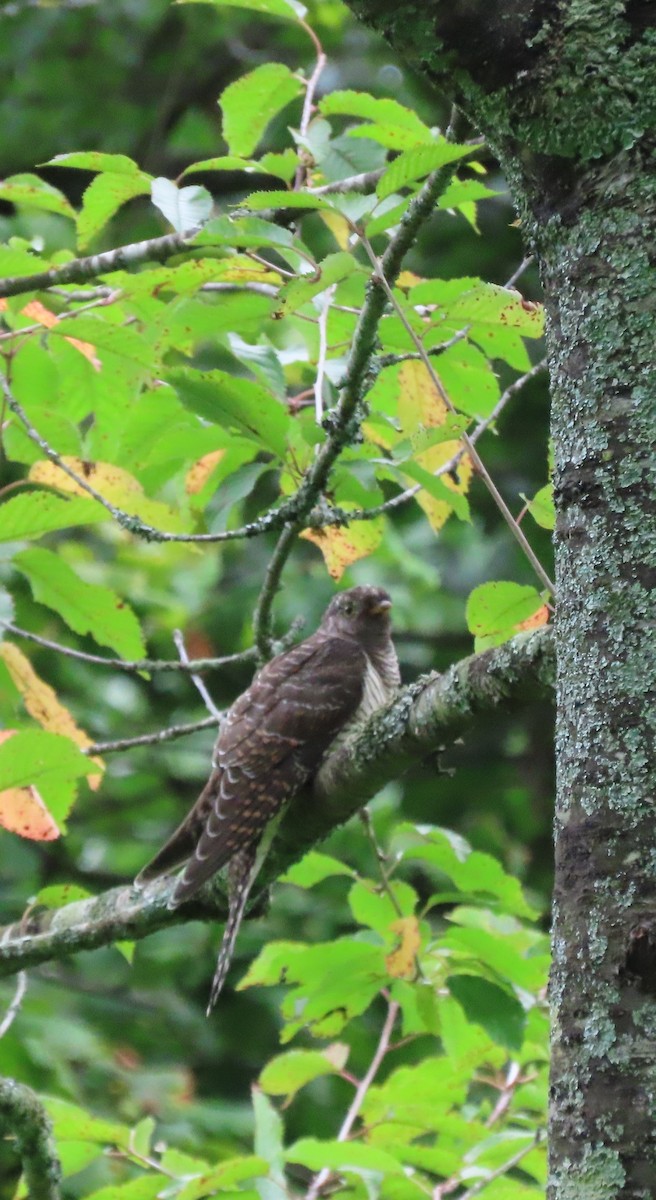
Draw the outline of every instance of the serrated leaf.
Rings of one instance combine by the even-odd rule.
[[[237,1185],[245,1180],[268,1175],[268,1163],[263,1157],[254,1155],[227,1159],[210,1169],[201,1176],[186,1183],[176,1193],[176,1200],[201,1200],[202,1197],[211,1196],[216,1193],[237,1191]],[[258,1195],[246,1191],[246,1195]],[[241,1189],[237,1194],[242,1194]]]
[[[6,641],[0,648],[0,657],[22,698],[27,712],[45,729],[63,736],[69,739],[83,750],[92,744],[92,740],[84,730],[79,727],[69,711],[59,699],[53,688],[41,679],[29,661],[18,647]],[[100,775],[89,776],[89,783],[92,788],[97,788],[102,780]],[[101,759],[95,758],[93,763],[103,771],[104,765]]]
[[[284,285],[279,292],[278,314],[282,316],[294,312],[313,297],[360,268],[353,255],[345,251],[339,251],[327,256],[319,265],[317,273],[299,277]]]
[[[555,511],[553,495],[553,485],[549,483],[539,490],[535,495],[532,500],[526,500],[527,507],[537,524],[546,529],[553,530],[555,526]]]
[[[81,754],[71,739],[43,730],[18,731],[0,746],[0,792],[16,788],[35,789],[37,801],[46,806],[49,813],[60,829],[74,801],[78,778],[97,770],[92,762]]]
[[[177,3],[208,3],[217,8],[230,7],[240,8],[287,19],[295,20],[306,12],[306,8],[295,0],[258,0],[176,0]]]
[[[73,526],[89,524],[110,519],[108,513],[93,500],[79,499],[66,499],[44,491],[33,491],[10,499],[0,506],[0,542],[37,538],[48,532]]]
[[[140,195],[149,195],[151,177],[143,172],[125,172],[103,171],[90,184],[84,192],[82,206],[77,218],[78,237],[81,248],[86,248],[123,204]]]
[[[6,200],[18,207],[24,206],[52,212],[75,219],[75,211],[63,193],[34,174],[23,173],[5,178],[0,183],[0,199]]]
[[[412,182],[449,163],[454,162],[472,153],[471,147],[448,142],[444,138],[431,145],[422,145],[403,152],[388,167],[376,186],[376,193],[381,200],[398,191]]]
[[[38,790],[33,784],[0,789],[0,826],[8,831],[28,839],[38,841],[49,841],[57,839],[60,835],[60,829],[44,803]],[[17,730],[1,730],[0,735],[0,746],[17,736]]]
[[[209,221],[205,227],[190,240],[190,246],[226,246],[232,248],[293,248],[294,236],[290,231],[258,217],[236,218],[222,216]],[[286,196],[293,193],[282,193]]]
[[[115,1146],[128,1151],[131,1133],[130,1129],[126,1126],[95,1117],[73,1103],[50,1096],[40,1096],[41,1101],[52,1122],[57,1141],[80,1141]]]
[[[74,631],[83,635],[89,633],[101,645],[111,647],[118,655],[128,659],[145,658],[145,644],[138,620],[129,605],[114,591],[103,586],[84,582],[61,557],[45,549],[35,547],[21,552],[14,557],[14,564],[29,580],[35,599],[55,610]]]
[[[370,927],[389,942],[393,940],[392,927],[400,916],[407,916],[413,913],[417,900],[417,894],[411,886],[401,881],[392,881],[389,885],[390,896],[387,890],[380,890],[370,880],[358,879],[349,891],[348,901],[355,920],[360,924]]]
[[[55,156],[42,165],[76,168],[90,171],[132,175],[141,174],[141,170],[136,162],[125,155],[93,151],[80,151],[60,154]]]
[[[94,348],[108,351],[148,369],[154,367],[154,351],[148,340],[131,327],[118,325],[90,314],[78,317],[73,321],[55,325],[49,331],[49,337],[57,336],[69,339],[74,330],[77,338],[90,343]]]
[[[243,207],[254,211],[274,209],[302,209],[324,211],[332,211],[334,206],[330,201],[321,196],[301,192],[283,191],[264,191],[252,193],[243,200]]]
[[[478,586],[470,595],[467,602],[466,615],[468,628],[475,637],[475,648],[479,650],[502,644],[520,631],[526,621],[544,613],[544,598],[535,588],[510,582],[495,581]]]
[[[176,369],[167,373],[167,379],[176,390],[185,406],[205,419],[236,431],[279,457],[284,457],[286,446],[286,434],[289,423],[289,415],[278,399],[259,385],[248,380],[236,378],[223,371],[218,370],[203,372],[190,369]]]
[[[161,176],[152,180],[151,187],[151,200],[178,233],[183,234],[205,223],[213,211],[213,197],[206,188],[200,185],[191,185],[180,188],[173,182]]]
[[[40,889],[35,898],[35,903],[50,908],[56,908],[63,907],[71,903],[88,898],[93,894],[79,885],[71,884],[53,885]]]
[[[62,456],[62,461],[106,499],[129,515],[134,516],[155,527],[161,526],[175,532],[182,531],[189,525],[185,516],[177,509],[158,501],[152,500],[146,496],[140,483],[129,473],[111,463],[97,462]],[[30,468],[29,479],[80,497],[87,494],[81,486],[57,465],[49,460],[41,460]],[[93,507],[106,514],[99,502],[91,501]]]
[[[374,1171],[386,1174],[398,1175],[403,1173],[402,1165],[393,1155],[379,1148],[354,1141],[324,1141],[311,1137],[298,1139],[286,1152],[287,1161],[298,1163],[316,1172],[323,1169],[338,1170],[342,1169]]]
[[[390,98],[375,98],[367,93],[362,93],[348,90],[330,92],[319,101],[318,110],[325,115],[340,114],[359,117],[373,122],[378,125],[401,129],[413,136],[416,143],[434,143],[434,137],[430,130],[419,118],[416,113]]]
[[[277,1056],[270,1060],[261,1073],[259,1082],[262,1089],[271,1095],[282,1095],[291,1098],[304,1086],[316,1078],[330,1074],[337,1074],[344,1066],[348,1057],[348,1046],[339,1044],[335,1044],[325,1050],[292,1050]]]
[[[397,826],[396,835],[404,845],[401,855],[403,859],[419,859],[427,862],[451,879],[460,892],[484,898],[487,905],[491,899],[498,901],[504,912],[523,917],[534,918],[537,914],[525,900],[519,881],[505,872],[499,862],[490,855],[472,850],[465,839],[451,831],[434,827],[413,826],[409,824]]]
[[[223,113],[223,135],[232,154],[247,156],[254,151],[272,118],[303,92],[303,83],[284,63],[264,63],[239,78],[224,89],[219,102]]]
[[[513,1053],[521,1050],[526,1022],[526,1014],[518,999],[481,976],[467,975],[452,975],[447,978],[446,983],[452,995],[462,1007],[468,1021],[480,1025],[493,1040]]]
[[[136,1178],[120,1184],[114,1183],[88,1194],[84,1200],[154,1200],[162,1193],[162,1180],[159,1173],[153,1173]]]
[[[299,536],[312,542],[320,549],[329,573],[334,580],[339,580],[348,566],[354,562],[373,553],[379,546],[383,538],[384,524],[382,517],[375,517],[370,520],[354,522],[341,527],[329,526],[322,528],[303,530]]]
[[[309,851],[300,862],[295,864],[281,877],[281,881],[305,888],[309,888],[329,877],[342,875],[353,876],[353,870],[344,864],[328,855],[315,851]]]

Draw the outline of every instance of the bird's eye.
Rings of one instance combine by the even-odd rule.
[[[343,612],[347,615],[352,615],[354,610],[354,606],[352,601],[345,601],[343,604]]]

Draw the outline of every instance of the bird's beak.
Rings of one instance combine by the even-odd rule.
[[[381,615],[387,612],[392,606],[392,601],[388,599],[382,599],[369,609],[372,616]]]

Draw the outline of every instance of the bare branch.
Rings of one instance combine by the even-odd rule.
[[[221,720],[222,716],[221,712],[217,709],[209,692],[199,674],[191,673],[191,679],[200,695],[210,715],[213,716],[217,723]],[[186,648],[183,635],[181,630],[175,629],[173,633],[174,642],[179,653],[181,662],[185,663],[189,666],[189,659]]]
[[[170,726],[152,733],[130,738],[93,744],[82,749],[81,753],[91,756],[126,750],[141,746],[161,743],[165,741],[172,740],[209,728],[217,727],[221,718],[213,715],[197,722]]]

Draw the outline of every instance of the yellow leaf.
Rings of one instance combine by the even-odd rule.
[[[407,289],[415,286],[420,283],[425,282],[424,278],[417,275],[413,272],[409,270],[404,270],[397,276],[397,286],[403,289]]]
[[[416,956],[421,943],[418,920],[413,916],[398,919],[390,925],[391,930],[400,935],[400,944],[397,949],[386,956],[386,966],[388,974],[396,978],[414,978],[416,974]]]
[[[59,318],[38,301],[31,301],[20,310],[22,315],[32,321],[40,324],[47,328],[51,328],[59,323]],[[95,347],[89,343],[69,336],[66,340],[88,359],[96,369],[100,371],[101,365],[96,355]],[[0,308],[6,308],[6,301],[0,301]]]
[[[348,223],[344,217],[335,212],[324,211],[320,215],[323,221],[329,229],[341,250],[349,250],[349,245],[350,229]]]
[[[136,478],[121,468],[109,463],[83,460],[72,456],[62,456],[62,461],[83,480],[87,482],[106,499],[122,510],[156,527],[164,527],[173,532],[178,532],[186,529],[186,523],[181,514],[168,505],[148,498],[144,493],[143,488]],[[31,466],[28,477],[33,482],[40,483],[66,493],[88,498],[88,492],[56,464],[49,460],[39,460]]]
[[[0,655],[15,685],[21,694],[26,710],[44,729],[67,737],[83,750],[92,744],[92,739],[79,727],[66,707],[61,703],[53,689],[38,676],[31,664],[18,647],[6,641],[0,647]],[[102,778],[100,774],[87,777],[89,784],[94,790],[98,788]],[[99,757],[91,760],[104,772],[104,763]],[[11,789],[16,792],[35,789]]]
[[[43,841],[56,840],[60,835],[60,830],[45,805],[37,789],[32,784],[22,787],[14,787],[0,791],[0,825],[8,831],[32,840]],[[15,730],[0,731],[0,744],[6,741],[14,735]]]
[[[460,441],[450,441],[434,445],[416,457],[416,462],[433,475],[444,464],[450,461],[461,447]],[[432,496],[423,488],[417,495],[416,500],[425,513],[432,528],[438,533],[453,510],[447,502]],[[457,481],[450,472],[439,477],[447,488],[461,494],[467,494],[473,472],[471,460],[466,453],[460,460],[455,472]],[[408,482],[411,486],[413,481],[408,475]]]
[[[185,478],[185,490],[187,494],[194,495],[201,491],[216,466],[226,454],[225,449],[218,449],[204,455],[193,464],[188,471]]]
[[[383,535],[383,523],[381,518],[375,518],[370,521],[355,522],[344,527],[328,527],[320,529],[306,529],[299,535],[318,546],[322,553],[329,573],[335,580],[339,580],[346,568],[354,562],[372,553],[379,545]]]
[[[431,428],[443,425],[449,413],[447,406],[431,378],[423,362],[415,360],[410,360],[402,364],[399,370],[399,390],[398,412],[403,432],[407,435],[415,432],[420,428]]]

